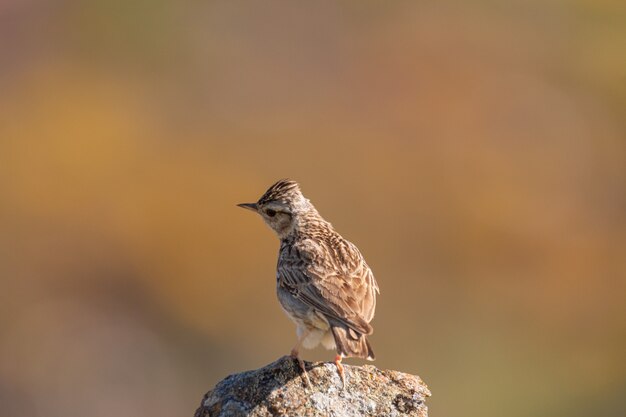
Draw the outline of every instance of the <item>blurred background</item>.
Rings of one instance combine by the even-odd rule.
[[[362,250],[382,287],[371,340],[378,357],[375,365],[421,375],[434,393],[428,403],[432,417],[626,416],[626,3],[620,0],[551,0],[392,2],[368,1],[225,1],[181,2],[126,0],[61,1],[5,0],[0,2],[0,398],[2,416],[191,416],[204,393],[227,374],[260,367],[290,352],[296,332],[275,301],[275,269],[278,241],[260,219],[234,204],[256,200],[277,178],[295,178],[323,215]],[[306,351],[306,360],[332,360],[332,351]]]

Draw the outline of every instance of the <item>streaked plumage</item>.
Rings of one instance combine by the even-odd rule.
[[[379,291],[375,278],[357,247],[337,233],[329,222],[323,219],[312,204],[303,196],[297,183],[290,180],[281,180],[271,186],[256,203],[239,205],[256,211],[277,234],[281,240],[277,268],[277,293],[279,301],[287,314],[297,325],[298,342],[292,352],[297,358],[299,347],[313,348],[320,343],[328,349],[336,349],[338,354],[336,361],[343,379],[343,371],[340,363],[341,357],[358,357],[373,360],[374,354],[366,336],[371,334],[374,328],[369,324],[375,314],[376,296]]]

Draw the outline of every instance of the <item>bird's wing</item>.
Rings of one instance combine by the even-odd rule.
[[[298,246],[295,256],[282,256],[278,266],[279,283],[293,295],[329,318],[334,319],[362,334],[371,334],[372,328],[369,324],[374,315],[378,286],[370,269],[356,247],[348,241],[342,239],[331,247],[323,247],[313,242]]]

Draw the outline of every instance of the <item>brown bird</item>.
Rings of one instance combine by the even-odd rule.
[[[281,240],[277,268],[277,295],[282,308],[297,326],[297,342],[290,353],[302,367],[306,383],[311,386],[303,361],[299,356],[300,347],[311,349],[321,343],[326,349],[336,349],[335,363],[345,388],[345,375],[341,360],[345,357],[356,357],[374,360],[374,354],[366,336],[372,334],[373,329],[370,324],[375,312],[376,298],[379,288],[374,276],[357,247],[337,233],[329,222],[324,220],[309,200],[304,197],[295,181],[284,179],[271,186],[256,203],[243,203],[238,206],[257,212]]]

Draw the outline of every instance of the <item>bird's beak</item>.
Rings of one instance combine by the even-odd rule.
[[[241,203],[236,206],[251,210],[257,213],[258,207],[256,203]]]

